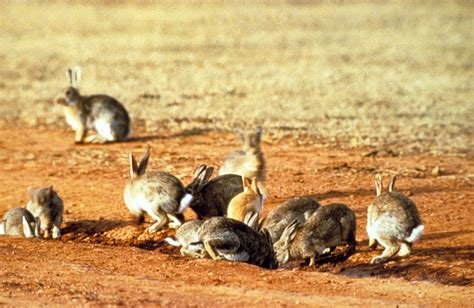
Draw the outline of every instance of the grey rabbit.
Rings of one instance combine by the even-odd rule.
[[[67,71],[69,82],[69,86],[64,92],[55,98],[55,103],[59,104],[63,106],[67,123],[72,127],[75,132],[75,143],[81,143],[85,142],[100,143],[122,141],[128,139],[131,135],[131,122],[127,111],[123,105],[114,98],[107,95],[97,95],[85,96],[80,94],[79,90],[81,74],[81,70],[78,66],[73,72],[70,68]],[[86,138],[86,134],[89,129],[93,130],[97,133]]]
[[[380,175],[376,175],[375,181],[376,189],[376,197],[368,208],[367,232],[369,237],[369,247],[376,248],[377,242],[385,248],[382,255],[372,258],[371,263],[375,264],[385,262],[398,252],[399,256],[404,257],[409,256],[412,251],[412,246],[415,241],[419,240],[424,230],[424,226],[421,221],[418,211],[414,202],[409,198],[398,192],[393,191],[396,179],[394,175],[389,184],[387,192],[383,192],[382,179]],[[401,246],[397,245],[400,241]]]
[[[176,247],[180,247],[180,251],[183,256],[188,256],[196,258],[204,258],[208,256],[203,244],[199,240],[198,234],[198,230],[204,222],[203,220],[192,220],[184,223],[178,228],[174,237],[172,236],[165,238],[165,241],[171,245]]]
[[[321,205],[314,199],[310,197],[295,197],[286,201],[270,211],[263,220],[261,224],[262,227],[268,229],[274,243],[276,243],[280,238],[285,228],[295,219],[301,226]]]
[[[277,267],[271,238],[265,228],[260,232],[256,231],[243,222],[238,221],[222,217],[213,217],[208,220],[200,227],[198,232],[199,240],[204,246],[207,252],[213,260],[224,259],[230,261],[244,262],[260,266],[265,268],[272,269]],[[257,215],[257,213],[252,214]]]
[[[145,212],[157,221],[146,230],[150,233],[157,232],[171,220],[170,227],[177,228],[182,225],[182,217],[181,213],[189,206],[192,200],[192,196],[186,193],[183,185],[180,180],[173,175],[165,172],[155,172],[145,173],[150,156],[150,148],[148,148],[138,164],[137,163],[132,153],[130,153],[130,179],[127,183],[124,190],[124,200],[126,205],[130,212],[138,216],[139,222],[143,222]]]
[[[29,188],[29,200],[26,207],[34,217],[40,217],[41,229],[44,238],[52,238],[56,239],[61,237],[60,227],[62,223],[64,206],[62,200],[52,186],[39,188]]]
[[[356,242],[355,236],[356,228],[356,223],[355,216],[352,210],[343,204],[331,204],[319,207],[301,226],[296,219],[289,224],[285,229],[280,239],[275,243],[274,248],[279,265],[284,264],[291,260],[306,259],[310,259],[309,266],[313,266],[317,263],[330,262],[339,262],[347,259],[355,252]],[[334,250],[337,246],[342,244],[347,244],[346,250],[342,254],[324,259],[319,258]]]
[[[0,223],[0,235],[4,235],[19,236],[29,238],[33,237],[40,238],[40,220],[37,216],[36,219],[27,209],[23,208],[14,208],[5,213],[3,219]]]
[[[211,179],[214,169],[205,165],[200,165],[195,171],[194,177],[191,183],[186,186],[186,192],[193,196],[193,197],[190,207],[197,215],[199,219],[203,219],[218,216],[223,216],[227,213],[227,209],[230,202],[236,195],[244,191],[242,180],[241,176],[233,174],[222,175]]]

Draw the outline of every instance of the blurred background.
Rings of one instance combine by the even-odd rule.
[[[2,125],[12,124],[66,127],[61,109],[51,102],[67,85],[65,68],[80,65],[82,69],[82,94],[108,93],[123,103],[131,114],[135,127],[151,132],[169,130],[216,129],[225,130],[262,125],[270,137],[277,138],[288,135],[301,138],[314,138],[323,142],[343,146],[386,146],[401,152],[470,152],[474,144],[473,64],[474,60],[474,6],[472,1],[218,1],[202,3],[195,1],[1,1],[0,7],[0,120]]]

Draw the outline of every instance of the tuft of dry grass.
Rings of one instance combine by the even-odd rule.
[[[472,29],[474,10],[467,2],[430,3],[414,3],[407,1],[338,4],[331,1],[301,2],[225,3],[157,3],[137,4],[119,1],[111,5],[74,2],[69,4],[55,3],[0,3],[0,114],[3,121],[18,121],[32,125],[45,124],[64,125],[60,108],[52,104],[52,98],[66,86],[65,67],[80,65],[83,71],[82,93],[106,93],[120,99],[128,109],[135,122],[144,124],[148,130],[204,128],[223,129],[260,124],[273,134],[307,135],[351,146],[367,145],[392,147],[404,151],[471,151],[473,147],[474,92],[473,88],[474,36]]]

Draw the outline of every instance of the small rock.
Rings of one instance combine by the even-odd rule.
[[[431,174],[434,176],[438,176],[442,175],[443,170],[438,166],[436,166],[432,169]]]

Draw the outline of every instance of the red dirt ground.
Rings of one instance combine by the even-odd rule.
[[[66,204],[62,240],[31,240],[0,237],[0,304],[147,304],[200,306],[217,305],[307,305],[314,306],[387,305],[457,305],[472,306],[474,302],[474,232],[472,202],[474,195],[474,163],[471,155],[441,156],[418,154],[399,156],[388,150],[365,156],[371,149],[345,149],[324,147],[311,140],[300,141],[291,139],[273,140],[269,135],[264,141],[263,148],[268,164],[267,185],[270,195],[264,213],[291,196],[312,195],[323,204],[337,201],[346,203],[355,211],[358,221],[358,252],[344,263],[311,268],[293,264],[279,270],[267,270],[246,264],[184,258],[162,240],[171,230],[149,235],[143,232],[148,223],[137,227],[123,204],[122,193],[128,174],[128,152],[133,151],[140,155],[148,144],[153,147],[149,170],[166,170],[176,175],[187,185],[195,167],[201,163],[218,166],[226,152],[238,147],[238,140],[232,134],[194,130],[177,134],[166,133],[150,135],[138,130],[136,140],[119,144],[78,146],[73,144],[73,133],[49,128],[38,130],[5,126],[0,131],[0,214],[10,208],[26,205],[28,186],[53,185]],[[376,172],[400,175],[397,184],[398,190],[409,195],[416,202],[426,228],[422,240],[415,244],[414,255],[406,259],[392,261],[382,265],[369,265],[370,258],[381,252],[368,250],[365,228],[367,206],[374,196],[373,177]],[[192,219],[192,211],[185,214]]]

